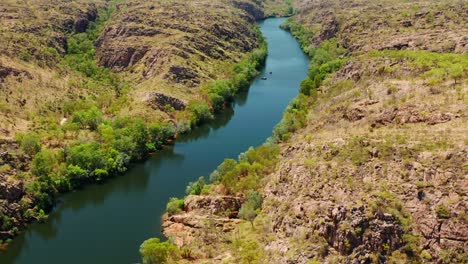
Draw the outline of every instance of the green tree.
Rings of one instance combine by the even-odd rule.
[[[24,134],[19,137],[20,147],[23,152],[31,156],[36,154],[37,153],[41,150],[41,144],[39,139],[36,135],[30,134]]]
[[[185,200],[172,197],[169,201],[166,206],[166,210],[169,215],[172,215],[177,213],[181,211],[184,207],[184,201]]]
[[[167,263],[171,260],[174,260],[178,258],[178,251],[177,247],[173,245],[168,241],[162,242],[157,238],[152,238],[143,242],[140,247],[140,253],[142,260],[143,264],[162,264]]]
[[[32,162],[32,168],[31,170],[33,174],[39,177],[43,177],[48,176],[57,165],[57,159],[55,153],[51,150],[45,149],[36,154]]]
[[[303,95],[309,96],[311,94],[311,90],[316,88],[314,80],[307,78],[301,82],[300,89],[300,93],[305,94]]]
[[[243,204],[238,214],[240,218],[250,222],[252,226],[253,227],[254,227],[253,222],[255,219],[257,215],[257,214],[252,204],[251,204],[247,202]]]
[[[103,121],[103,117],[101,111],[95,106],[94,106],[87,110],[80,111],[74,112],[72,118],[72,122],[79,124],[83,128],[88,128],[92,130],[96,130]]]
[[[196,125],[209,120],[213,119],[214,116],[213,116],[207,103],[201,101],[198,101],[194,102],[190,102],[187,108],[190,111],[191,115],[191,125]]]
[[[457,80],[461,78],[463,76],[464,70],[462,65],[460,64],[453,64],[449,69],[449,76],[454,79],[454,84],[457,84]]]
[[[199,177],[198,181],[194,182],[190,182],[186,189],[186,194],[189,195],[199,195],[203,189],[206,183],[204,177],[202,176],[200,177]]]
[[[261,208],[263,201],[263,197],[261,193],[255,191],[251,191],[248,195],[246,200],[246,204],[247,203],[251,204],[254,210]]]
[[[233,159],[225,159],[222,164],[220,164],[216,170],[210,175],[210,181],[212,182],[216,182],[222,179],[224,175],[236,168],[237,162]]]

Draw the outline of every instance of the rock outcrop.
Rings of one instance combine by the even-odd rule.
[[[165,111],[167,106],[173,107],[174,109],[179,111],[185,109],[186,105],[186,103],[174,97],[169,96],[161,93],[153,92],[148,95],[148,99],[147,100],[150,106],[154,108],[161,109],[159,110]]]
[[[163,215],[163,221],[164,235],[169,238],[173,238],[174,243],[179,247],[183,247],[197,241],[203,241],[203,243],[219,243],[221,237],[215,235],[218,233],[227,233],[232,231],[242,221],[236,218],[243,201],[243,199],[238,197],[224,196],[202,196],[190,195],[185,199],[183,212],[172,215]]]

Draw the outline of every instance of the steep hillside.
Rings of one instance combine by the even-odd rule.
[[[301,94],[292,102],[270,140],[263,146],[240,155],[239,161],[227,160],[212,174],[213,185],[205,185],[203,181],[191,185],[186,200],[171,200],[164,222],[165,233],[181,250],[181,262],[212,263],[466,263],[468,259],[466,244],[468,239],[467,208],[467,83],[468,60],[466,38],[467,5],[459,1],[317,1],[296,1],[296,15],[283,26],[296,36],[312,60],[308,78],[300,87]]]
[[[254,23],[264,16],[262,2],[254,0],[210,1],[199,0],[193,1],[90,1],[86,0],[66,1],[33,0],[28,6],[21,1],[10,0],[0,3],[0,44],[4,47],[0,53],[0,240],[5,240],[15,235],[27,222],[44,219],[60,193],[76,189],[87,183],[100,182],[126,171],[132,161],[140,160],[174,139],[177,134],[186,132],[203,121],[213,118],[213,113],[222,110],[239,90],[248,88],[249,80],[256,75],[266,56],[266,46]]]

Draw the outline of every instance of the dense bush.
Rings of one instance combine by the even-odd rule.
[[[197,182],[190,182],[186,189],[186,194],[189,195],[197,195],[201,194],[202,191],[206,184],[204,177],[200,177]]]
[[[187,108],[190,112],[191,113],[190,122],[192,126],[195,126],[201,123],[205,122],[214,118],[213,114],[212,114],[209,106],[206,102],[200,101],[192,101],[187,107]]]
[[[95,59],[96,50],[94,45],[104,27],[106,21],[108,20],[115,8],[116,1],[111,1],[108,9],[101,11],[97,20],[93,22],[91,22],[87,31],[83,33],[73,34],[68,37],[67,46],[67,53],[64,57],[62,63],[72,69],[90,78],[94,81],[100,84],[111,87],[119,93],[125,83],[119,79],[118,75],[109,70],[108,68],[100,67],[96,64]]]
[[[309,45],[309,39],[313,36],[312,32],[308,31],[301,25],[297,23],[292,19],[289,19],[281,26],[290,31],[299,41],[304,51],[308,54],[311,59],[311,63],[309,67],[308,76],[300,85],[300,93],[290,104],[285,111],[282,119],[278,125],[274,128],[273,135],[273,141],[278,142],[289,140],[292,132],[306,125],[307,114],[310,106],[309,103],[315,103],[318,97],[317,90],[328,75],[336,71],[342,67],[347,60],[343,57],[347,50],[340,46],[335,38],[324,41],[317,47],[313,47]]]
[[[250,190],[256,190],[259,186],[261,178],[270,171],[276,162],[279,151],[278,145],[264,145],[256,148],[251,148],[246,152],[240,155],[238,163],[237,161],[230,159],[226,159],[210,176],[210,180],[216,183],[221,183],[226,188],[227,192],[233,194],[237,192],[244,192],[246,193]]]
[[[282,28],[291,32],[294,37],[298,40],[300,44],[302,49],[305,50],[309,47],[310,43],[309,40],[313,37],[314,33],[311,31],[306,29],[303,25],[296,22],[292,19],[287,19],[281,26]]]
[[[177,259],[179,255],[179,252],[177,247],[173,245],[168,241],[162,242],[157,238],[152,238],[143,242],[140,247],[140,253],[142,260],[143,264],[163,264]]]
[[[308,111],[308,97],[300,93],[295,99],[294,98],[284,112],[282,120],[276,125],[273,131],[273,139],[277,142],[285,141],[289,139],[291,135],[291,133],[302,127],[306,124],[307,115]]]
[[[382,51],[373,51],[368,53],[368,56],[375,57],[386,57],[400,61],[406,61],[410,63],[410,65],[414,67],[420,71],[422,77],[426,79],[427,84],[432,85],[437,85],[443,82],[451,79],[455,85],[462,77],[467,75],[468,61],[468,54],[439,53],[435,52],[423,51],[399,50],[386,50]]]
[[[41,150],[41,144],[38,136],[33,134],[20,134],[17,139],[20,145],[21,150],[25,153],[29,155],[34,155]]]
[[[58,165],[57,159],[57,155],[52,150],[44,149],[36,154],[32,162],[32,166],[31,171],[35,176],[42,177],[47,177]]]
[[[174,198],[170,198],[170,199],[166,206],[166,210],[169,215],[171,215],[175,214],[179,212],[183,209],[184,205],[184,199],[180,199],[176,198],[172,197]]]
[[[96,130],[98,127],[103,121],[103,116],[101,112],[97,107],[94,106],[90,108],[85,110],[79,111],[74,112],[72,118],[72,122],[79,124],[83,129],[89,128],[91,130]]]

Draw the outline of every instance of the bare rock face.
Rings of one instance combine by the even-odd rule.
[[[336,17],[333,16],[326,19],[323,24],[322,29],[317,37],[313,38],[315,43],[320,43],[326,40],[328,40],[334,37],[337,33],[339,29],[339,24],[336,20]]]
[[[88,8],[84,14],[76,20],[74,26],[75,32],[80,33],[85,32],[88,28],[90,22],[95,21],[98,15],[98,11],[95,5],[91,3],[90,7]]]
[[[228,212],[230,212],[228,216],[232,217],[236,217],[239,210],[242,204],[243,200],[242,198],[229,196],[199,196],[191,195],[186,198],[184,205],[184,211],[189,213],[195,211],[202,211],[208,214],[219,215],[224,215]]]
[[[116,71],[122,71],[131,66],[135,64],[141,60],[149,49],[150,48],[143,46],[145,47],[121,47],[121,49],[111,50],[107,50],[105,54],[99,54],[99,64],[105,67],[113,68]]]
[[[23,182],[4,182],[0,183],[0,199],[5,199],[9,202],[11,203],[17,201],[19,201],[21,198],[25,193],[24,186]]]
[[[31,76],[28,72],[21,70],[8,66],[0,64],[0,83],[6,78],[10,76],[15,77],[20,77],[20,78],[24,76],[30,78],[31,78]]]
[[[409,104],[397,107],[392,110],[386,111],[378,116],[374,121],[372,125],[375,126],[380,125],[384,125],[392,123],[402,124],[411,123],[421,123],[423,122],[432,125],[444,123],[448,122],[455,118],[460,116],[450,113],[442,113],[439,111],[435,111],[429,114],[425,115],[421,113],[424,108],[423,106],[414,104]]]
[[[176,83],[181,83],[190,87],[198,86],[200,83],[199,78],[198,80],[198,75],[195,70],[189,67],[184,66],[180,65],[172,65],[169,69],[168,73],[165,76],[165,78],[172,81]]]
[[[355,107],[344,111],[346,112],[343,115],[343,117],[350,121],[356,121],[361,119],[365,117],[366,115],[366,110],[362,108],[359,107]]]
[[[186,103],[179,99],[160,93],[158,93],[154,92],[149,95],[148,103],[154,108],[160,109],[161,110],[165,110],[165,107],[168,105],[179,111],[185,109],[186,105]]]
[[[372,217],[366,216],[365,207],[353,208],[349,211],[344,207],[332,207],[328,209],[329,213],[324,222],[318,223],[318,233],[325,238],[329,245],[333,247],[338,252],[343,255],[365,255],[372,252],[378,252],[382,250],[382,245],[388,245],[388,250],[392,251],[398,249],[402,244],[402,236],[403,232],[393,216],[389,214],[377,214]]]
[[[263,9],[261,7],[261,1],[248,1],[238,0],[234,0],[233,2],[234,6],[238,8],[243,10],[253,17],[255,20],[259,20],[264,18],[265,16]]]
[[[166,214],[163,218],[163,232],[166,237],[172,238],[175,244],[180,247],[191,244],[195,241],[201,241],[204,243],[213,243],[219,240],[221,236],[216,234],[221,234],[232,231],[242,221],[235,218],[244,199],[238,197],[224,196],[206,196],[190,195],[185,199],[184,206],[184,210],[180,213],[170,216]]]
[[[249,24],[256,19],[263,17],[260,1],[252,0],[236,0],[221,4],[215,1],[198,0],[196,1],[177,1],[161,2],[156,5],[145,2],[129,2],[118,6],[119,15],[105,29],[96,44],[96,56],[99,65],[111,68],[117,71],[129,71],[141,80],[156,79],[162,79],[170,83],[181,84],[187,87],[196,87],[204,80],[208,79],[217,74],[215,69],[210,66],[220,60],[237,61],[243,53],[251,51],[258,46],[258,35]]]

